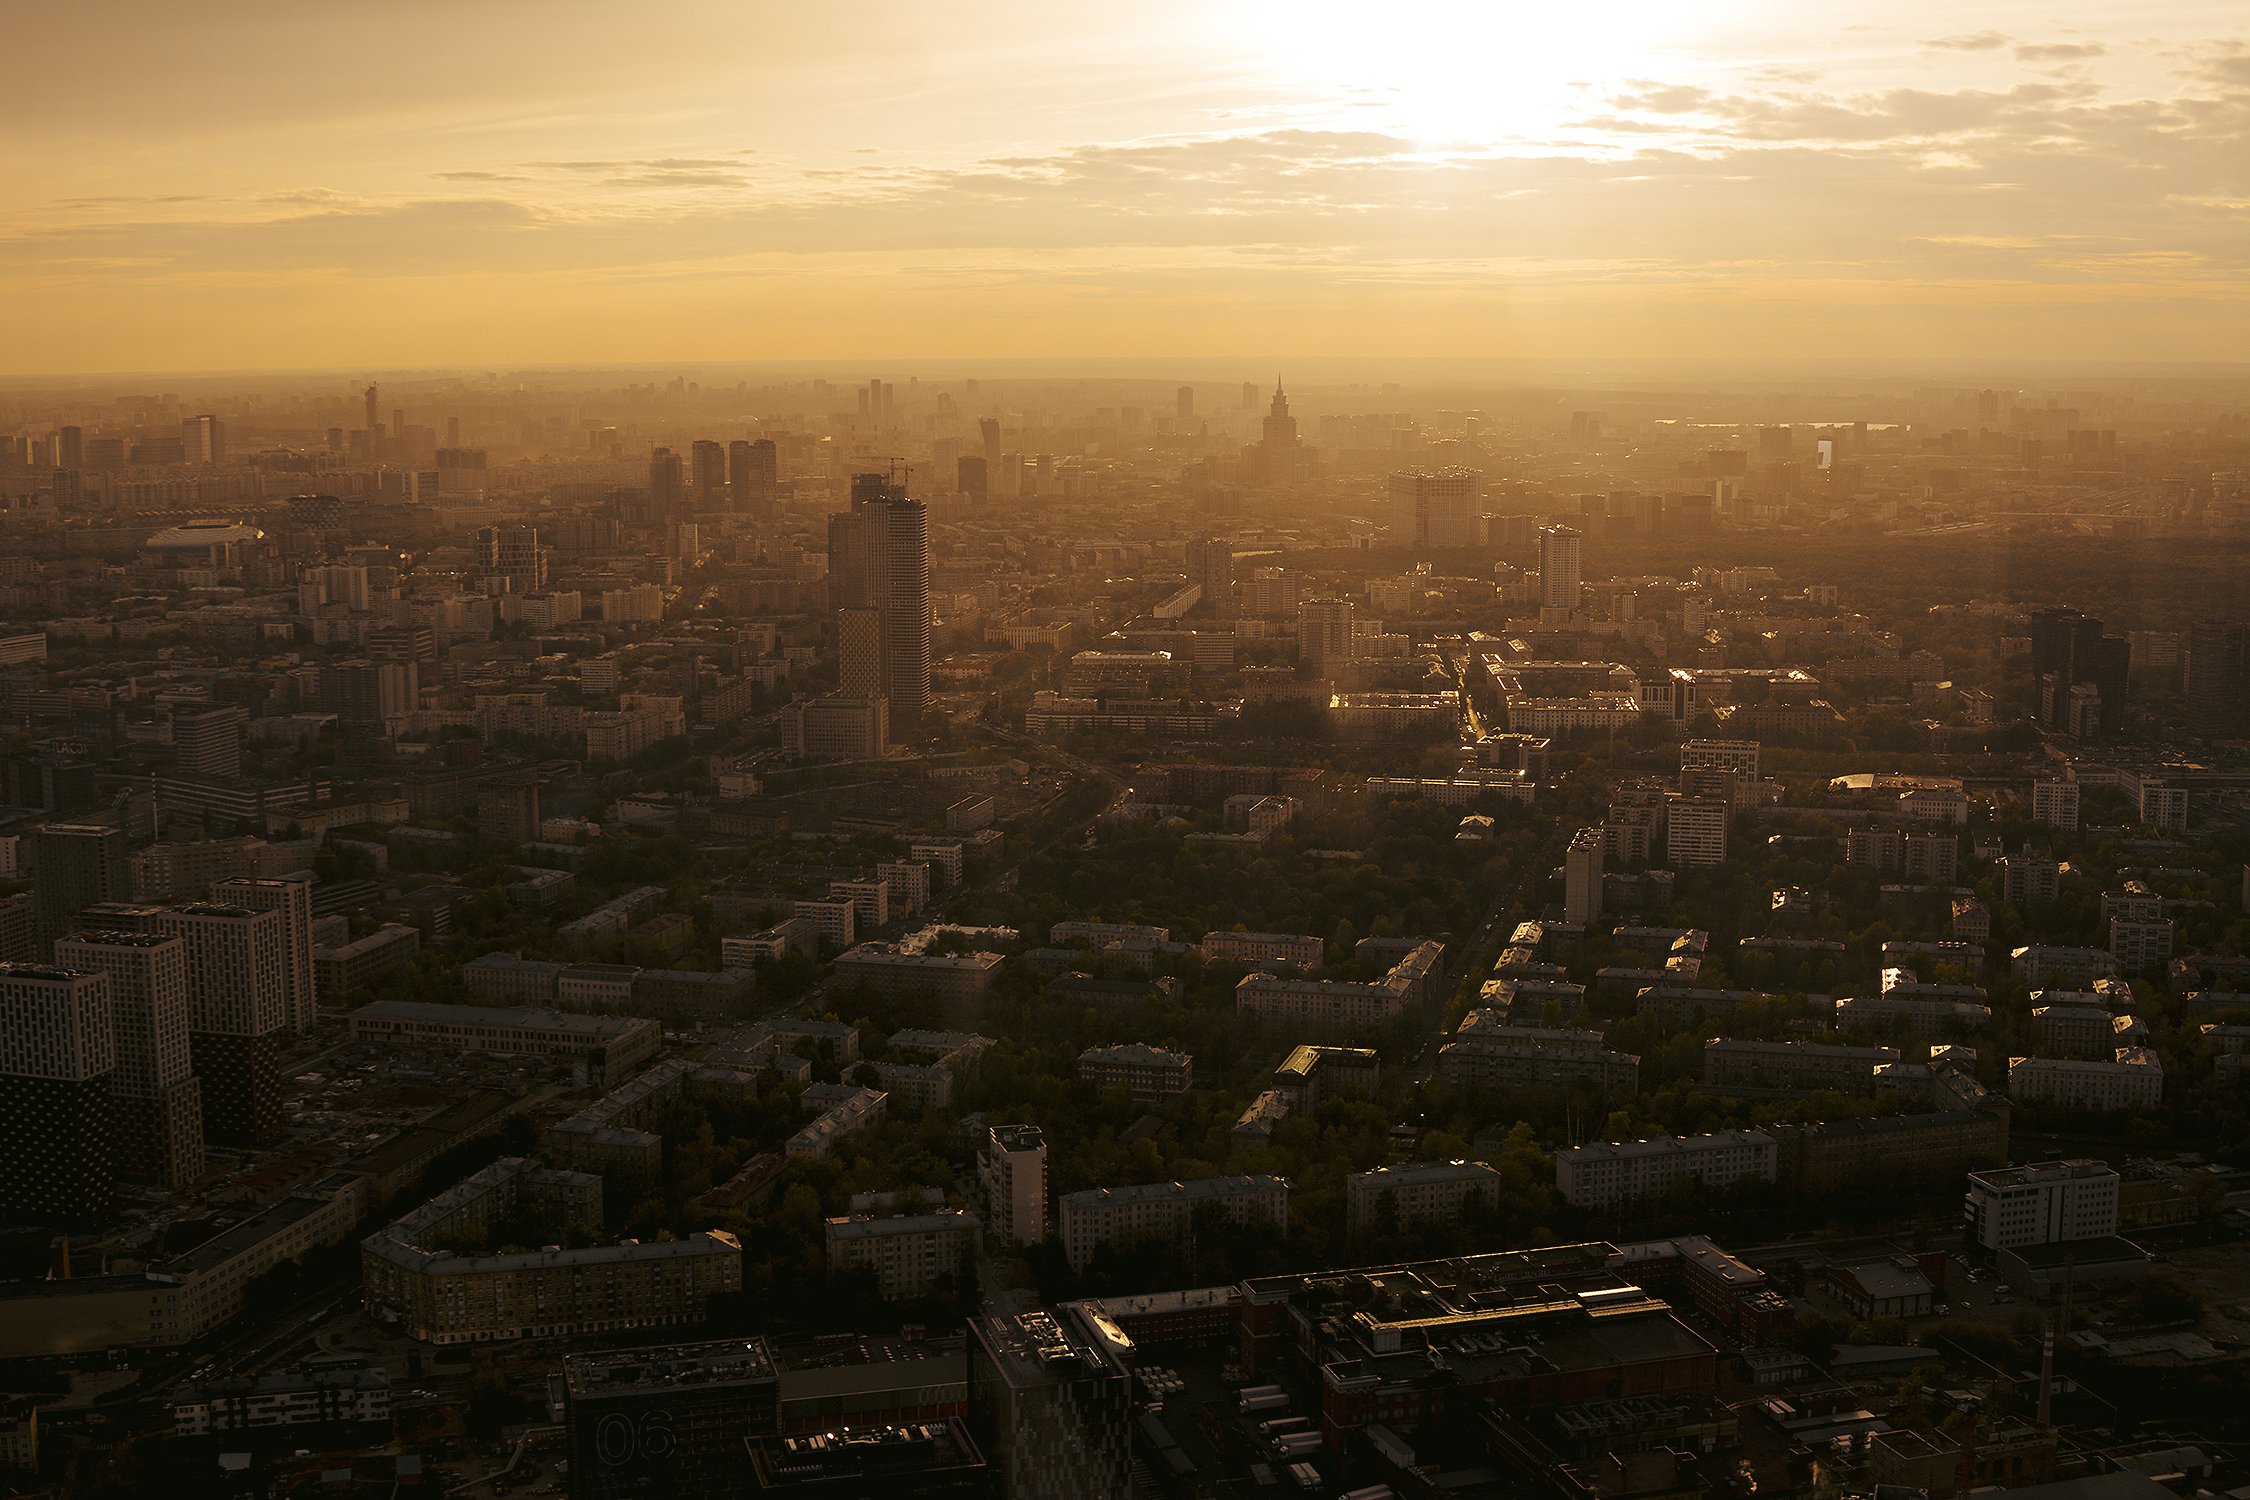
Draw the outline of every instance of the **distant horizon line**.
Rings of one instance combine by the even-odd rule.
[[[2016,375],[2105,374],[2143,378],[2250,378],[2250,361],[1948,356],[1926,358],[1761,356],[1592,356],[1561,360],[1529,356],[1363,355],[1277,356],[1270,354],[1165,356],[1037,356],[849,355],[779,359],[613,360],[546,362],[484,361],[395,366],[294,365],[53,371],[0,375],[0,390],[138,380],[340,379],[353,380],[499,379],[518,376],[645,374],[693,375],[703,372],[785,372],[796,378],[846,376],[848,384],[889,369],[934,378],[973,378],[984,371],[1007,371],[1021,378],[1047,373],[1101,373],[1108,378],[1240,380],[1279,365],[1287,379],[1295,372],[1365,371],[1354,383],[1419,373],[1458,377],[1475,372],[1505,372],[1530,385],[1578,375],[1623,374],[1787,376],[1911,378],[1917,373]]]

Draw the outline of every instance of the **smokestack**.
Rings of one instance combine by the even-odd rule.
[[[2053,1375],[2055,1340],[2055,1330],[2051,1322],[2043,1332],[2040,1380],[2037,1414],[2037,1421],[2042,1427],[2050,1424],[2053,1385]]]

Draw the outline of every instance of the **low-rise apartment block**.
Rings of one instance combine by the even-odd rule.
[[[2034,1048],[2038,1056],[2053,1058],[2106,1060],[2114,1058],[2115,1046],[2113,1016],[2090,996],[2080,998],[2071,992],[2042,991],[2035,995],[2031,1016]]]
[[[831,881],[829,892],[830,899],[850,901],[854,906],[859,929],[864,932],[882,928],[892,920],[894,903],[891,882],[880,876],[868,878]]]
[[[2132,973],[2169,963],[2173,950],[2175,926],[2173,919],[2161,916],[2145,917],[2118,915],[2109,920],[2110,952],[2119,971]]]
[[[2119,967],[2115,957],[2105,949],[2041,945],[2028,945],[2012,950],[2011,976],[2031,988],[2057,987],[2082,990],[2091,988],[2096,979],[2117,977]]]
[[[1442,942],[1425,940],[1399,959],[1381,979],[1369,982],[1300,979],[1257,973],[1246,976],[1235,987],[1236,1012],[1259,1024],[1325,1032],[1346,1032],[1372,1029],[1395,1019],[1427,993],[1430,981],[1439,972],[1444,950]]]
[[[555,1056],[584,1065],[592,1083],[613,1080],[655,1056],[661,1045],[660,1024],[647,1018],[573,1014],[532,1007],[500,1008],[385,999],[357,1008],[349,1018],[354,1043],[449,1052]]]
[[[566,966],[556,978],[556,1003],[562,1010],[608,1014],[627,1014],[633,996],[635,976],[640,972],[636,966],[604,963],[577,963]]]
[[[823,1158],[830,1154],[844,1137],[881,1121],[885,1113],[888,1095],[878,1090],[845,1086],[848,1091],[838,1098],[784,1144],[784,1154],[789,1157]]]
[[[1206,932],[1202,945],[1203,956],[1207,961],[1286,964],[1307,972],[1317,971],[1325,963],[1325,944],[1321,938],[1308,935],[1222,931]]]
[[[951,1107],[956,1078],[953,1068],[942,1062],[918,1062],[886,1059],[874,1064],[876,1086],[900,1108],[917,1112]]]
[[[1084,946],[1099,950],[1114,947],[1158,947],[1170,942],[1170,928],[1160,926],[1072,920],[1051,924],[1049,942],[1056,946]]]
[[[512,1339],[569,1337],[698,1323],[711,1296],[741,1290],[741,1245],[722,1231],[704,1231],[673,1242],[617,1244],[578,1249],[465,1255],[435,1246],[460,1236],[474,1236],[525,1210],[561,1222],[599,1222],[601,1183],[595,1176],[547,1169],[521,1158],[504,1158],[362,1242],[362,1272],[370,1311],[423,1342],[446,1344]]]
[[[2117,1048],[2112,1058],[2089,1060],[2037,1057],[2010,1059],[2008,1078],[2009,1097],[2019,1103],[2044,1103],[2063,1109],[2090,1112],[2116,1112],[2155,1109],[2161,1104],[2164,1080],[2162,1063],[2153,1050],[2137,1046]]]
[[[1497,1201],[1500,1175],[1486,1163],[1467,1161],[1431,1161],[1379,1167],[1347,1176],[1347,1232],[1354,1237],[1458,1223],[1473,1202],[1491,1208]]]
[[[1200,1211],[1211,1210],[1233,1228],[1264,1227],[1279,1233],[1286,1225],[1289,1183],[1280,1177],[1258,1175],[1092,1189],[1062,1196],[1058,1203],[1058,1228],[1066,1258],[1073,1269],[1082,1271],[1100,1249],[1159,1242],[1184,1253],[1191,1249],[1195,1223]]]
[[[1192,1087],[1193,1057],[1138,1042],[1114,1046],[1089,1048],[1077,1060],[1077,1076],[1098,1086],[1123,1085],[1134,1100],[1154,1103],[1182,1095]]]
[[[312,947],[310,955],[314,987],[319,999],[332,1005],[358,990],[399,977],[420,951],[420,934],[415,928],[387,922],[370,933],[340,945]]]
[[[1565,1201],[1576,1206],[1606,1208],[1667,1193],[1687,1183],[1714,1190],[1746,1183],[1771,1183],[1777,1180],[1780,1151],[1776,1138],[1759,1129],[1682,1137],[1665,1137],[1621,1143],[1596,1143],[1555,1153],[1556,1187]]]
[[[1811,1195],[1873,1190],[1892,1182],[1926,1182],[1955,1179],[1964,1172],[2005,1165],[2009,1155],[2009,1114],[2004,1105],[1862,1119],[1827,1121],[1776,1134],[1781,1143],[1781,1182]]]
[[[951,1010],[970,1010],[981,1004],[999,975],[1003,957],[997,953],[979,952],[953,955],[910,952],[890,943],[863,943],[836,958],[834,974],[838,985],[846,991],[864,985],[871,994],[884,999],[917,998],[934,1000]]]
[[[1900,1060],[1894,1048],[1732,1038],[1713,1038],[1703,1048],[1703,1082],[1715,1087],[1806,1093],[1832,1090],[1852,1096],[1873,1093],[1875,1069]]]
[[[461,974],[467,992],[480,999],[527,1005],[549,1006],[555,1001],[559,977],[568,966],[560,963],[524,959],[513,953],[495,952],[481,955],[462,965]]]
[[[1626,1096],[1638,1092],[1639,1057],[1607,1049],[1600,1031],[1526,1027],[1465,1032],[1440,1048],[1438,1074],[1449,1086],[1473,1090],[1533,1089],[1567,1091],[1586,1089],[1607,1096]]]
[[[1971,986],[1915,985],[1896,986],[1879,995],[1841,998],[1836,1003],[1835,1017],[1838,1030],[1847,1033],[1859,1032],[1900,1033],[1919,1041],[1939,1041],[1955,1030],[1980,1030],[1990,1025],[1991,1007],[1968,997],[1984,995],[1982,990]]]
[[[820,940],[833,950],[839,951],[850,948],[856,940],[859,927],[858,910],[852,900],[841,898],[795,900],[792,909],[792,918],[810,921]]]
[[[917,1300],[937,1293],[946,1277],[959,1287],[981,1232],[981,1221],[964,1210],[950,1209],[932,1212],[885,1216],[858,1213],[827,1219],[823,1238],[830,1275],[868,1274],[874,1279],[879,1295],[886,1301]]]

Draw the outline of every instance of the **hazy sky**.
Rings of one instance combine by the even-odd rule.
[[[744,0],[389,0],[381,5],[269,0],[0,0],[12,58],[0,174],[0,373],[911,356],[1292,354],[2241,360],[2250,349],[2250,20],[2241,0],[1947,4],[1913,0],[1374,0],[1353,6],[1261,0],[956,0],[951,5]]]

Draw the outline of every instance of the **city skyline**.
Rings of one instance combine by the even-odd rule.
[[[916,1500],[2250,1500],[2250,446],[2250,15],[2238,0],[1530,5],[1518,0],[1169,0],[817,7],[772,0],[402,0],[390,6],[13,6],[0,352],[0,1496]]]

